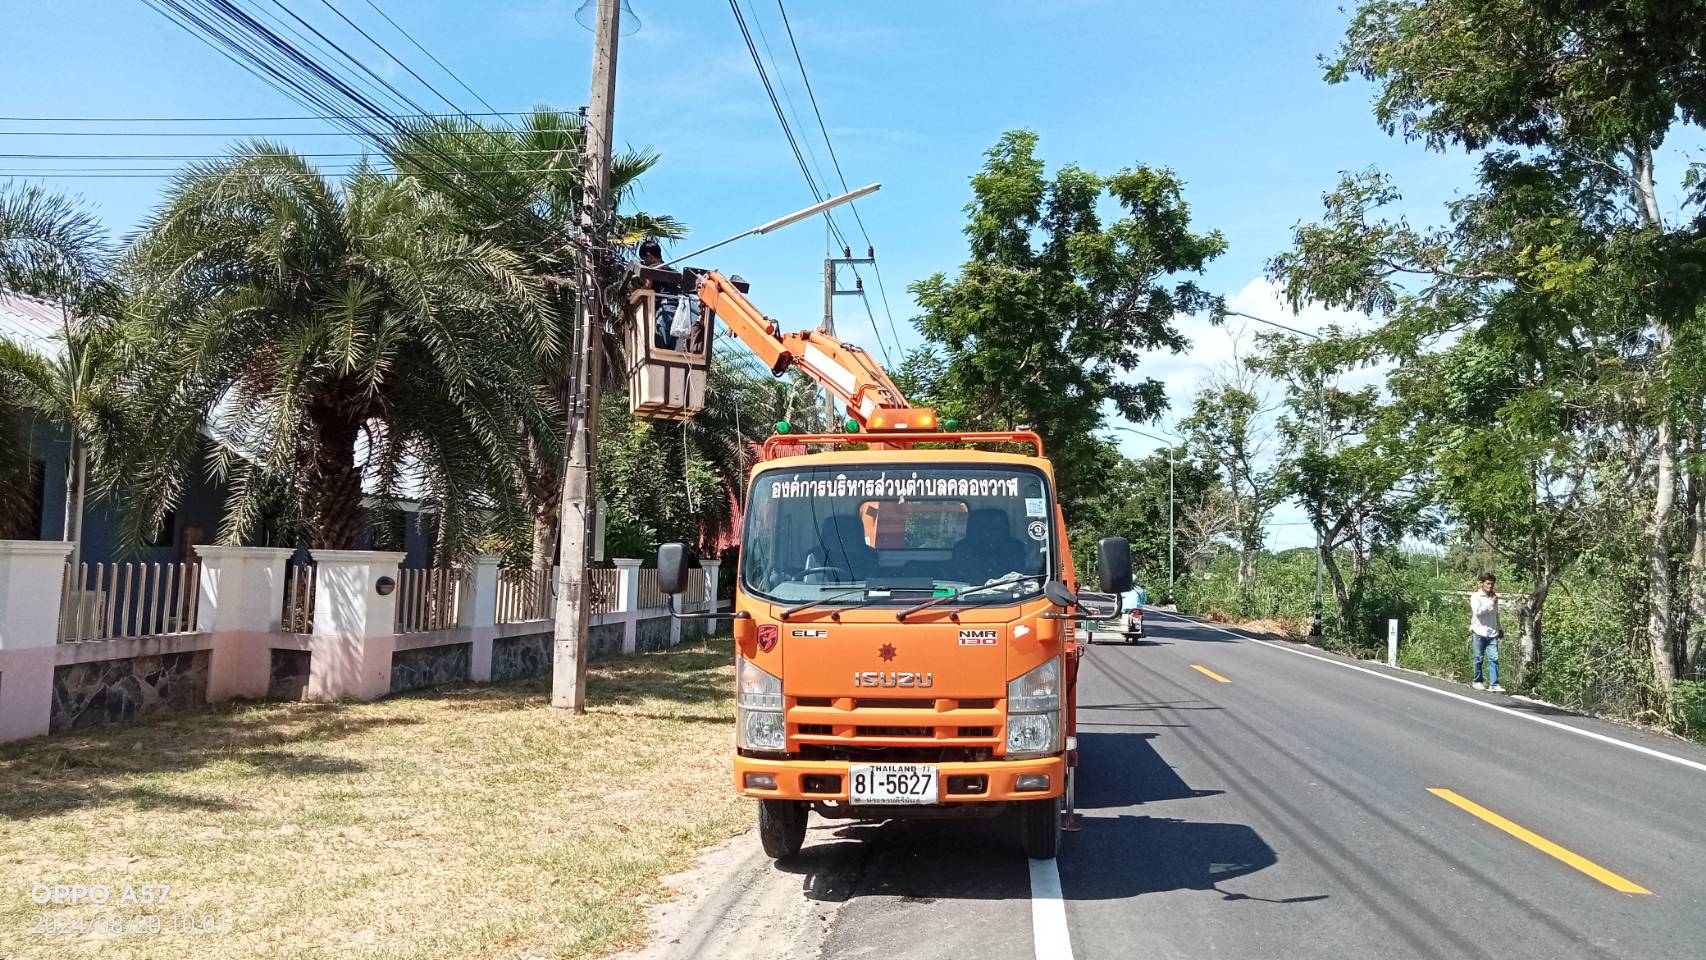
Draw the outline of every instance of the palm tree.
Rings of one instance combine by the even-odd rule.
[[[540,106],[512,127],[496,128],[452,117],[423,123],[400,139],[388,158],[401,174],[442,196],[456,211],[466,230],[518,251],[553,305],[559,343],[573,344],[577,325],[584,144],[582,122],[579,115]],[[639,179],[659,161],[656,152],[630,150],[616,155],[611,162],[611,188],[608,195],[611,238],[625,247],[648,237],[673,238],[685,234],[684,227],[668,216],[619,212],[637,188]],[[535,568],[550,566],[560,491],[560,448],[541,444],[532,451],[528,476],[533,505],[532,556]],[[572,375],[569,364],[579,351],[564,350],[539,371],[539,384],[553,398],[559,419],[565,417]],[[605,386],[613,386],[621,380],[620,337],[607,335],[602,346]]]
[[[48,299],[58,305],[65,327],[58,333],[63,349],[51,359],[10,341],[0,341],[0,444],[8,449],[0,450],[0,517],[17,518],[30,508],[27,443],[22,436],[25,410],[44,416],[65,431],[70,445],[66,474],[64,540],[74,543],[70,559],[74,570],[79,560],[91,443],[103,439],[101,424],[110,424],[115,412],[110,385],[116,381],[114,365],[124,357],[118,339],[108,336],[98,312],[110,306],[114,292],[108,277],[110,249],[98,219],[79,202],[33,185],[0,184],[0,287]]]
[[[265,480],[282,480],[299,510],[308,547],[352,548],[362,527],[363,474],[371,477],[383,506],[417,486],[439,513],[439,543],[448,556],[472,549],[482,517],[502,523],[527,515],[528,442],[550,446],[556,429],[535,371],[561,351],[554,314],[534,271],[510,248],[463,231],[455,209],[414,177],[390,177],[364,167],[339,185],[326,180],[299,155],[258,142],[221,161],[195,165],[179,176],[135,245],[125,266],[134,286],[134,311],[159,342],[134,379],[140,438],[126,472],[140,523],[156,525],[178,497],[198,459],[231,485],[220,539],[237,542],[260,520]],[[206,454],[203,424],[221,441]]]

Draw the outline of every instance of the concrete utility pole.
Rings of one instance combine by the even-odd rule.
[[[569,453],[563,476],[552,686],[552,707],[582,714],[585,709],[590,611],[590,582],[588,575],[596,498],[595,470],[603,323],[602,284],[599,267],[606,240],[605,228],[621,0],[598,0],[592,82],[587,119],[583,127],[585,173],[582,204],[579,309],[579,335],[576,386],[569,409]]]
[[[866,296],[860,279],[853,290],[843,290],[838,287],[838,267],[844,265],[874,264],[874,248],[869,247],[865,258],[853,258],[850,248],[844,246],[840,258],[826,257],[824,268],[824,314],[820,330],[834,336],[834,296]],[[837,423],[833,397],[825,390],[825,401],[826,429],[834,430]]]
[[[824,309],[820,330],[827,334],[834,335],[834,317],[833,302],[837,280],[835,261],[827,255],[824,262]],[[824,415],[824,430],[833,430],[836,422],[836,413],[833,395],[827,388],[823,390]]]

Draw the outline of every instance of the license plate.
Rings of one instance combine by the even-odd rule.
[[[937,767],[925,764],[852,764],[849,769],[850,803],[855,804],[933,804],[939,801]]]

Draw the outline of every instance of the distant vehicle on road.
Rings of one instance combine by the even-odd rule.
[[[1080,591],[1078,595],[1080,606],[1089,616],[1085,623],[1089,642],[1094,642],[1096,630],[1120,633],[1127,643],[1134,643],[1143,637],[1143,608],[1140,587],[1130,592],[1118,594]]]

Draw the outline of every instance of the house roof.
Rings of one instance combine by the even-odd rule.
[[[0,287],[0,336],[20,344],[45,357],[56,357],[64,347],[59,336],[64,329],[64,313],[58,305],[48,300]],[[426,484],[418,469],[405,469],[400,494],[405,509],[420,509],[419,503],[425,496]],[[246,458],[251,455],[236,438],[219,428],[218,421],[224,409],[223,401],[201,430],[213,440],[227,445]],[[377,486],[372,470],[364,470],[363,485],[365,494],[372,495]],[[365,462],[368,451],[363,437],[356,452],[358,460]]]
[[[56,355],[60,349],[55,337],[63,328],[63,314],[60,308],[51,302],[31,295],[14,292],[0,286],[0,335],[29,348],[44,356]]]

